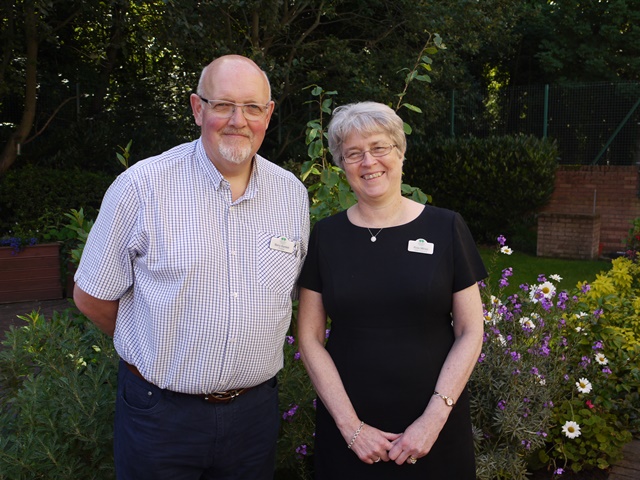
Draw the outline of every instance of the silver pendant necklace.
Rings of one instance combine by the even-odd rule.
[[[377,238],[376,238],[380,233],[383,229],[384,227],[379,229],[377,233],[376,232],[375,236],[367,226],[367,229],[369,232],[371,236],[370,241],[372,242],[376,242]]]

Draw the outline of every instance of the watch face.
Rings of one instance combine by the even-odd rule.
[[[453,400],[450,398],[446,398],[445,400],[447,405],[452,406],[453,404]]]

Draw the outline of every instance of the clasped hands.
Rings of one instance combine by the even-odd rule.
[[[367,424],[364,425],[357,439],[351,447],[361,461],[370,464],[392,461],[399,465],[404,463],[415,464],[418,459],[426,455],[430,450],[438,434],[416,422],[407,428],[404,433],[397,434],[383,431]]]

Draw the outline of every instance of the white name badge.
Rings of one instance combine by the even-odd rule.
[[[295,242],[291,241],[285,237],[272,237],[270,243],[270,247],[271,249],[288,253],[293,253],[295,248]]]
[[[408,243],[408,251],[417,253],[426,254],[433,254],[434,250],[434,244],[429,242],[423,239],[418,239],[416,240],[410,240]]]

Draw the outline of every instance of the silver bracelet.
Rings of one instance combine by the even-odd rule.
[[[364,421],[361,421],[360,425],[354,433],[350,442],[348,445],[348,449],[351,449],[356,439],[359,435],[365,423]]]

